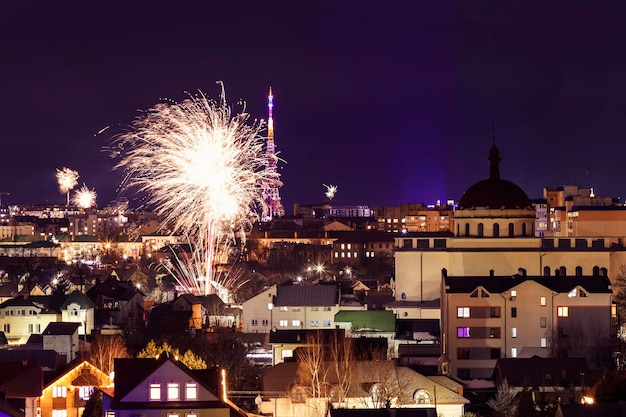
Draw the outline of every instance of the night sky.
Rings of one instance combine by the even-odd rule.
[[[276,146],[285,162],[280,165],[284,185],[280,191],[288,215],[294,202],[316,203],[325,201],[323,184],[338,184],[337,204],[393,205],[460,198],[465,189],[488,176],[487,154],[492,142],[492,122],[502,158],[501,176],[521,186],[531,198],[541,198],[543,187],[575,184],[594,187],[596,194],[626,198],[626,185],[623,174],[626,146],[626,3],[619,1],[582,2],[506,1],[432,2],[411,0],[397,2],[332,0],[327,2],[287,1],[62,1],[3,0],[0,4],[0,118],[1,127],[0,190],[3,204],[66,202],[55,181],[55,169],[67,166],[80,172],[79,184],[97,190],[99,207],[116,198],[121,176],[103,148],[142,111],[165,99],[183,100],[186,92],[202,91],[214,98],[221,92],[215,81],[224,81],[228,103],[245,100],[252,118],[267,118],[266,98],[269,86],[273,86]]]

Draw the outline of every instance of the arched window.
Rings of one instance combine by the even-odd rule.
[[[509,223],[508,228],[509,229],[508,232],[509,237],[514,237],[514,225],[513,223]]]
[[[459,236],[460,236],[460,224],[455,225],[457,226],[456,229],[456,235]]]
[[[546,276],[550,276],[551,272],[551,270],[549,266],[545,266],[543,269],[543,275]]]
[[[465,236],[470,236],[470,227],[469,223],[466,223],[465,226]]]
[[[581,266],[576,266],[575,272],[576,276],[582,276],[583,274],[583,270]]]
[[[498,223],[494,223],[493,228],[493,237],[499,237],[499,225]]]
[[[594,266],[593,269],[593,276],[599,276],[600,268],[598,266]]]
[[[419,389],[414,392],[413,397],[414,400],[416,404],[430,404],[431,400],[430,399],[430,395],[427,390],[421,389]]]
[[[477,236],[479,237],[483,237],[484,233],[484,228],[483,223],[479,223],[478,226]]]
[[[406,300],[406,293],[403,292],[401,295],[401,299],[404,300]]]
[[[561,266],[559,269],[559,276],[565,277],[567,275],[566,268],[565,266]]]

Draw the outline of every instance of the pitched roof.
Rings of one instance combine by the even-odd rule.
[[[338,304],[339,300],[339,291],[335,285],[317,285],[311,286],[289,285],[278,286],[274,304],[276,306],[334,306]]]
[[[92,300],[79,290],[76,290],[67,295],[64,302],[62,303],[60,307],[62,310],[67,308],[68,305],[72,303],[76,303],[80,305],[81,308],[86,309],[95,308],[95,305]]]
[[[590,379],[589,367],[585,358],[545,358],[534,356],[530,358],[501,358],[497,360],[494,370],[494,379],[499,381],[505,378],[511,386],[521,387],[527,385],[531,387],[550,386],[567,386],[574,383],[577,386],[581,386],[583,382],[589,386],[594,383]]]
[[[81,323],[73,322],[52,322],[48,324],[48,325],[42,333],[42,335],[72,335],[77,332],[78,328],[81,326]]]
[[[159,359],[149,358],[117,358],[114,360],[115,378],[115,392],[114,396],[117,401],[122,398],[132,390],[142,381],[168,361],[174,364],[193,379],[206,387],[209,391],[216,392],[219,379],[219,373],[217,368],[213,368],[202,370],[191,370],[178,361],[174,361],[167,355],[161,355]]]
[[[40,366],[35,361],[20,361],[18,362],[8,362],[0,363],[0,391],[6,392],[6,398],[14,398],[37,397],[41,395],[43,387],[43,372]]]

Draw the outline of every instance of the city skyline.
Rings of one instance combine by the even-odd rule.
[[[487,153],[492,143],[492,124],[502,157],[501,177],[519,185],[532,199],[541,197],[542,188],[572,184],[593,187],[598,195],[624,197],[624,185],[618,173],[626,128],[626,82],[621,76],[626,68],[626,58],[621,52],[626,36],[626,6],[621,4],[520,4],[445,2],[434,6],[402,1],[383,7],[373,2],[239,2],[235,5],[186,3],[172,7],[166,2],[56,2],[31,1],[0,4],[0,33],[4,39],[1,96],[4,154],[0,172],[3,204],[34,203],[64,204],[67,196],[59,192],[55,171],[65,166],[79,172],[77,189],[84,185],[96,191],[100,208],[115,198],[122,178],[104,149],[112,143],[112,135],[123,132],[138,114],[164,99],[181,100],[200,89],[211,97],[219,96],[218,80],[224,82],[228,103],[244,100],[252,118],[267,120],[267,91],[271,85],[274,95],[274,132],[283,186],[279,191],[287,214],[291,214],[293,203],[323,203],[326,183],[339,186],[334,203],[393,206],[404,203],[458,200],[470,185],[488,177]]]

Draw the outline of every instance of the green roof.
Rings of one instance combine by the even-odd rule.
[[[340,311],[336,314],[334,319],[335,323],[346,322],[352,323],[352,331],[357,332],[362,331],[385,332],[395,332],[395,315],[393,311],[387,310],[363,310],[361,311]]]

